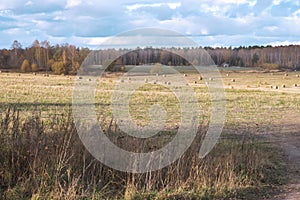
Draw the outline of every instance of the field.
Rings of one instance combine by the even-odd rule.
[[[223,131],[218,143],[209,155],[202,159],[197,155],[210,121],[211,102],[205,80],[199,80],[199,75],[189,70],[184,78],[195,93],[201,114],[198,118],[199,126],[195,141],[183,156],[171,165],[156,171],[144,173],[126,173],[107,167],[92,157],[82,144],[77,134],[72,118],[72,102],[74,83],[80,79],[75,76],[61,76],[38,74],[0,73],[0,110],[2,114],[1,128],[0,169],[0,196],[5,199],[146,199],[272,199],[276,196],[290,195],[292,198],[299,189],[298,177],[299,151],[300,105],[300,73],[293,72],[241,70],[229,69],[220,69],[226,93],[226,119]],[[123,82],[133,84],[139,80],[144,80],[144,85],[134,92],[129,103],[131,119],[138,125],[145,126],[150,123],[149,110],[152,105],[158,103],[166,109],[167,115],[165,125],[160,133],[148,139],[143,140],[129,137],[120,130],[113,116],[111,99],[116,92],[115,85],[120,82],[122,73],[107,73],[96,83],[95,98],[97,119],[106,135],[116,144],[124,149],[134,152],[147,152],[159,149],[172,140],[180,124],[180,106],[177,98],[166,86],[163,75],[153,75],[156,82],[149,81],[151,77],[129,76]],[[80,77],[81,81],[92,82],[93,77]],[[169,85],[175,85],[171,80]]]

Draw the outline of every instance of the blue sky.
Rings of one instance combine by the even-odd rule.
[[[138,28],[153,27],[173,30],[189,36],[202,46],[222,46],[275,45],[300,44],[300,0],[176,0],[138,0],[70,0],[0,0],[0,48],[10,48],[12,43],[16,38],[24,47],[30,46],[35,39],[42,40],[47,40],[54,44],[68,43],[80,46],[96,47],[107,38],[123,32]]]

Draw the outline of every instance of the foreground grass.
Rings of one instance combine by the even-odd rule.
[[[187,152],[177,161],[171,165],[161,170],[140,174],[125,173],[106,167],[92,157],[85,149],[77,135],[70,113],[49,118],[47,124],[41,119],[39,111],[33,112],[31,117],[21,121],[17,110],[8,109],[3,115],[1,123],[1,133],[0,138],[2,146],[0,152],[2,162],[0,166],[1,191],[0,196],[5,199],[117,199],[123,198],[128,199],[210,199],[236,197],[244,194],[246,190],[254,191],[260,188],[266,188],[270,186],[282,171],[280,164],[274,164],[273,160],[278,158],[271,148],[251,136],[240,138],[236,136],[235,140],[221,140],[215,149],[204,159],[200,159],[198,155],[199,147],[205,128],[199,130],[197,139]],[[153,143],[142,143],[141,150],[147,152]],[[111,132],[112,128],[107,126],[106,132],[109,137],[111,133],[114,137],[122,133]],[[137,140],[128,144],[128,138],[123,138],[128,146],[141,145]],[[120,145],[125,144],[119,141]]]

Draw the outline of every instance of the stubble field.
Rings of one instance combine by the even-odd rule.
[[[198,153],[210,120],[211,102],[205,80],[199,80],[199,74],[188,72],[184,78],[195,93],[198,100],[198,108],[201,112],[199,119],[199,129],[196,139],[187,152],[177,161],[164,169],[143,174],[135,174],[120,172],[105,166],[91,156],[79,140],[72,118],[72,102],[74,83],[79,77],[36,74],[0,73],[0,82],[1,140],[0,189],[0,196],[6,199],[26,198],[41,199],[79,199],[146,199],[193,199],[238,198],[255,199],[272,198],[277,195],[287,194],[288,190],[297,191],[298,184],[295,180],[299,157],[295,156],[290,159],[292,150],[297,154],[299,141],[297,130],[300,117],[300,79],[297,72],[281,72],[247,71],[226,69],[221,71],[226,94],[226,119],[224,128],[219,142],[206,158],[200,160]],[[111,99],[114,93],[116,83],[120,84],[122,73],[112,74],[106,73],[97,83],[95,94],[95,107],[99,123],[109,138],[121,147],[130,151],[147,152],[158,149],[171,141],[180,125],[180,106],[177,98],[168,88],[161,75],[155,78],[158,82],[147,82],[143,76],[145,84],[133,93],[129,106],[132,121],[141,126],[147,125],[150,119],[149,110],[153,104],[160,103],[167,112],[166,123],[162,132],[147,140],[126,137],[126,134],[120,131],[112,115]],[[124,81],[134,84],[138,77],[131,76]],[[81,77],[83,81],[89,82],[92,77]],[[295,177],[291,181],[288,177]]]

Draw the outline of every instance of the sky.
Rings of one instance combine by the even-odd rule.
[[[135,29],[150,27],[166,29],[178,32],[191,38],[201,46],[231,46],[270,45],[279,45],[300,44],[300,0],[138,0],[33,0],[0,0],[0,48],[10,48],[14,40],[18,40],[24,47],[30,47],[35,39],[40,41],[47,40],[53,45],[67,43],[82,47],[96,48],[105,40],[118,34]]]

